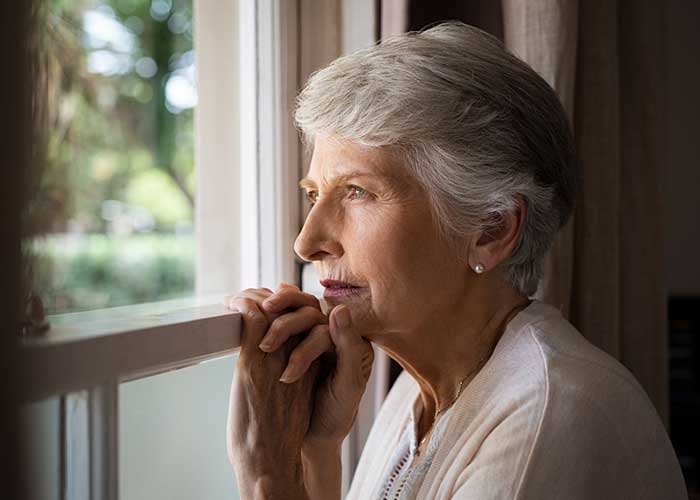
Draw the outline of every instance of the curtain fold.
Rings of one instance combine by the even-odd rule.
[[[665,112],[663,70],[665,23],[665,6],[659,2],[637,2],[630,0],[590,0],[578,3],[574,0],[502,0],[505,42],[508,48],[525,60],[553,86],[564,104],[574,128],[580,167],[579,188],[575,216],[562,231],[548,254],[543,278],[537,296],[569,313],[570,320],[589,340],[621,361],[635,376],[650,397],[664,423],[668,426],[668,387],[666,305],[664,286],[662,232],[663,214],[661,180],[665,139],[662,126]]]
[[[530,65],[554,88],[563,104],[571,124],[574,116],[574,100],[575,94],[578,15],[578,0],[544,0],[538,1],[502,0],[503,35],[506,47]],[[569,316],[570,300],[573,282],[574,216],[565,225],[559,233],[545,259],[545,272],[535,296],[539,299],[558,307],[565,317]]]

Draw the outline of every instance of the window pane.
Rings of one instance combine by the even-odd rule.
[[[119,447],[120,497],[129,500],[189,500],[198,498],[210,500],[236,500],[238,496],[235,478],[227,457],[225,439],[229,389],[237,356],[228,356],[221,359],[120,385],[119,423],[120,433]]]
[[[56,396],[35,402],[21,405],[19,416],[22,428],[21,441],[21,469],[31,480],[28,485],[30,497],[51,500],[60,500],[61,480],[60,406],[60,397]]]
[[[29,243],[37,257],[34,265],[35,289],[42,295],[48,314],[152,301],[192,294],[194,282],[194,245],[193,234],[194,174],[193,108],[197,100],[192,32],[192,0],[50,0],[47,5],[45,44],[47,48],[48,116],[48,163],[31,216],[31,224],[41,236]]]

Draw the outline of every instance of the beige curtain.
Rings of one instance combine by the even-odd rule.
[[[562,232],[548,255],[545,276],[538,291],[539,297],[569,313],[570,320],[588,339],[617,358],[630,369],[646,391],[664,421],[668,426],[668,388],[666,306],[664,283],[662,226],[663,216],[661,181],[662,157],[665,145],[663,127],[665,106],[663,72],[665,9],[663,2],[639,2],[631,0],[502,0],[504,39],[507,46],[534,67],[558,92],[574,126],[581,172],[575,217]]]
[[[556,91],[566,110],[571,124],[574,116],[574,97],[576,73],[578,0],[555,0],[535,1],[503,0],[503,35],[506,46],[536,70]],[[568,318],[572,289],[573,267],[574,222],[575,215],[570,220],[555,240],[545,262],[545,273],[535,297],[558,307]]]

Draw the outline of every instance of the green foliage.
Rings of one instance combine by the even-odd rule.
[[[46,235],[31,242],[34,258],[33,288],[44,298],[48,314],[160,300],[192,293],[194,282],[194,236],[176,236],[173,232],[192,229],[194,180],[193,100],[168,90],[170,82],[192,82],[194,67],[192,40],[192,0],[51,0],[44,2],[46,25],[44,36],[47,103],[47,161],[28,219],[34,235]]]
[[[182,219],[179,223],[191,223],[194,199],[191,179],[194,171],[193,110],[173,107],[166,95],[168,81],[192,70],[192,0],[50,0],[47,4],[47,28],[45,36],[48,91],[48,160],[31,215],[31,225],[39,234],[68,232],[75,226],[86,232],[106,232],[110,230],[108,222],[100,218],[104,200],[124,200],[134,189],[134,177],[143,176],[142,169],[148,168],[162,173],[158,194],[141,208],[154,209],[155,230],[163,231],[174,227],[173,214],[163,217],[174,205]],[[182,210],[183,199],[190,208]]]
[[[192,220],[192,210],[186,199],[174,185],[169,177],[161,171],[153,169],[149,169],[132,176],[126,188],[125,198],[128,203],[145,208],[151,213],[155,220],[157,227],[169,229],[175,228],[178,222]]]
[[[48,314],[149,302],[193,294],[195,242],[192,235],[153,234],[124,237],[117,237],[95,234],[93,235],[49,237],[35,240],[33,246],[35,258],[34,271],[35,289],[41,291]]]

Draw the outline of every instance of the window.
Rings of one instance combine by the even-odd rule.
[[[75,205],[91,207],[64,217],[56,232],[72,232],[62,240],[80,242],[70,249],[80,255],[93,251],[85,242],[96,232],[103,250],[109,237],[123,248],[140,239],[146,260],[153,257],[156,238],[171,238],[160,247],[170,258],[193,262],[187,279],[172,280],[180,286],[172,294],[159,286],[127,298],[84,286],[68,287],[61,277],[60,254],[43,240],[35,243],[44,257],[43,282],[53,294],[48,305],[52,328],[45,336],[26,339],[21,354],[22,376],[26,384],[24,414],[31,467],[39,498],[129,498],[230,498],[236,486],[225,455],[224,428],[229,385],[234,367],[240,322],[238,315],[222,309],[222,295],[247,287],[274,286],[281,281],[301,283],[301,268],[291,251],[301,220],[297,181],[301,174],[299,143],[290,112],[303,76],[338,55],[327,49],[340,46],[339,25],[327,21],[340,18],[340,10],[357,13],[357,2],[278,0],[182,0],[46,0],[63,9],[75,9],[74,28],[103,37],[94,41],[89,34],[76,37],[85,60],[85,85],[91,88],[106,86],[109,100],[94,100],[91,113],[106,109],[118,114],[101,116],[104,135],[94,126],[80,131],[93,140],[59,144],[77,158],[80,174],[111,180],[120,167],[129,172],[121,188],[88,177],[85,190],[74,193]],[[142,107],[154,67],[162,67],[133,34],[141,29],[133,17],[138,9],[182,38],[168,59],[169,76],[163,74],[163,108],[177,126],[174,150],[177,177],[157,169],[157,151],[134,127],[122,129],[121,99],[130,106],[128,113],[148,113]],[[170,206],[161,219],[148,206],[166,190],[179,194],[181,208],[188,197],[182,187],[192,190],[193,209],[179,211]],[[347,447],[355,457],[372,422],[372,393],[360,411],[360,435],[349,438]],[[111,285],[126,277],[118,270],[94,272],[86,282]],[[129,177],[143,174],[151,183],[147,191],[129,195]],[[141,267],[133,281],[137,288],[154,276]],[[319,53],[315,44],[324,37],[337,40]],[[121,34],[129,43],[103,39],[111,33]],[[149,168],[130,170],[123,166],[141,161]],[[81,19],[86,15],[101,26],[94,30]],[[359,38],[346,29],[343,40],[355,43]],[[118,262],[122,255],[113,249],[112,262]],[[344,475],[347,490],[353,466]],[[76,99],[88,90],[75,87]],[[172,273],[161,273],[169,286]],[[135,134],[126,144],[123,134]]]
[[[189,297],[96,310],[100,306],[167,298],[158,291],[126,301],[92,302],[95,289],[63,308],[49,304],[49,312],[90,309],[50,316],[51,330],[44,336],[26,339],[21,364],[27,389],[24,409],[32,475],[36,478],[37,498],[194,498],[193,490],[207,498],[229,498],[236,486],[225,452],[225,419],[240,317],[222,308],[222,295],[245,287],[295,280],[297,273],[291,245],[278,243],[296,233],[297,225],[281,230],[277,219],[296,203],[296,183],[289,183],[291,197],[286,196],[281,180],[281,168],[296,168],[296,163],[287,162],[278,138],[285,130],[279,116],[279,56],[281,16],[279,2],[222,0],[217,2],[195,1],[191,13],[194,27],[187,63],[197,61],[196,83],[200,93],[196,108],[175,108],[166,100],[165,110],[190,129],[184,128],[189,159],[181,164],[194,172],[187,177],[196,202],[187,222],[170,225],[168,237],[190,239],[189,250],[172,240],[164,245],[170,251],[183,251],[190,255],[193,278],[180,290]],[[105,2],[55,2],[61,7],[78,7],[79,16],[97,16],[104,36],[107,24],[117,33],[125,26],[116,7],[140,5],[146,15],[172,18],[183,4],[142,0]],[[104,233],[126,231],[130,238],[144,236],[133,223],[129,199],[110,195],[104,211],[104,199],[86,212],[103,225]],[[139,74],[88,74],[107,88],[120,86],[115,79],[145,79]],[[94,153],[111,158],[133,154],[126,145],[110,145]],[[93,67],[111,73],[108,63],[120,58],[103,52]],[[162,187],[152,185],[144,197],[149,202],[163,193]],[[117,118],[108,116],[109,132],[121,139]],[[93,47],[80,36],[82,49],[87,62]],[[79,160],[93,168],[80,140]],[[276,126],[281,131],[261,137],[260,128]],[[142,268],[134,283],[142,284],[151,278]],[[100,191],[104,185],[75,195],[85,198]],[[194,105],[192,93],[178,103]],[[285,36],[296,37],[296,31],[285,25]],[[129,59],[139,61],[147,56],[139,52]],[[141,158],[155,153],[139,151],[133,155]],[[85,32],[85,24],[77,21],[73,24]],[[274,158],[260,154],[274,149]],[[182,78],[189,78],[194,67],[190,67]],[[275,180],[271,183],[259,181],[262,176]],[[109,50],[95,41],[96,50]],[[169,57],[167,61],[179,61],[183,56]],[[261,204],[263,196],[275,202]],[[100,144],[87,141],[93,150]],[[63,227],[75,229],[74,222]],[[122,278],[118,269],[113,278]]]
[[[33,209],[34,226],[41,236],[30,243],[35,253],[35,287],[50,314],[155,301],[194,293],[194,107],[197,101],[191,0],[47,0],[45,4],[48,94],[48,161]]]

